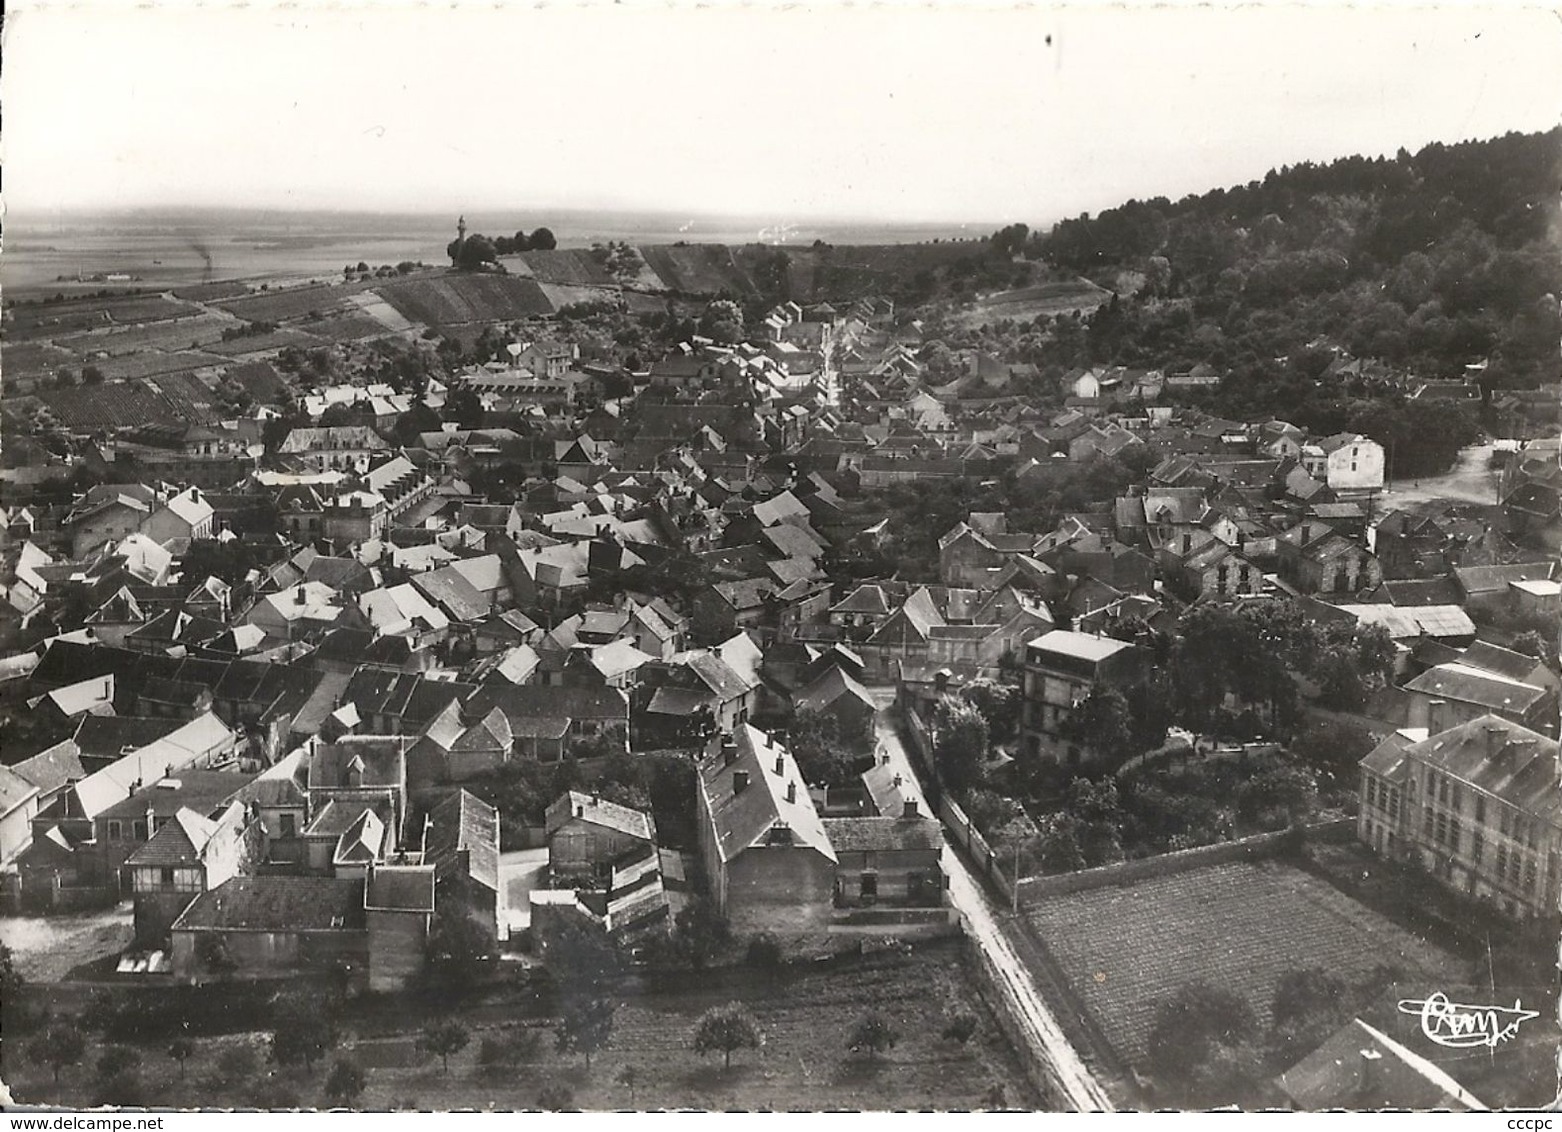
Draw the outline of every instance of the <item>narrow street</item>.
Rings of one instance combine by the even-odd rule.
[[[971,938],[983,951],[1002,978],[1001,989],[1008,1001],[1009,1013],[1026,1033],[1031,1055],[1043,1063],[1045,1075],[1054,1082],[1062,1100],[1074,1111],[1113,1111],[1113,1105],[1106,1092],[1072,1046],[1040,992],[1028,968],[1018,957],[998,921],[1008,910],[996,908],[979,879],[959,854],[946,844],[942,863],[949,880],[951,901],[964,920]],[[923,810],[932,813],[921,793],[918,775],[895,727],[888,706],[893,701],[893,689],[874,688],[873,692],[880,709],[875,721],[877,745],[913,789]]]

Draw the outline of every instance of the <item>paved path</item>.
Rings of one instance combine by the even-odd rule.
[[[1042,996],[1028,967],[1021,961],[1002,929],[999,917],[1008,913],[995,907],[978,877],[972,873],[961,856],[946,844],[942,863],[949,880],[951,901],[962,916],[973,941],[980,947],[999,974],[1009,1013],[1026,1035],[1030,1054],[1042,1062],[1046,1076],[1054,1082],[1062,1100],[1074,1111],[1113,1111],[1113,1105],[1106,1092],[1068,1040]],[[932,813],[921,794],[917,772],[893,724],[893,717],[886,709],[894,691],[873,690],[880,709],[875,719],[878,746],[902,775],[904,789],[916,795],[923,811]]]

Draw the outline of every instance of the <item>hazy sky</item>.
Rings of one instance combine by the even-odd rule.
[[[40,209],[185,203],[398,210],[616,206],[756,216],[1044,222],[1136,196],[1175,195],[1255,178],[1274,165],[1551,127],[1562,109],[1562,19],[1542,11],[1412,7],[1377,9],[999,9],[798,7],[789,10],[641,7],[390,8],[364,10],[29,7],[12,4],[5,28],[3,156],[7,205],[20,220]]]

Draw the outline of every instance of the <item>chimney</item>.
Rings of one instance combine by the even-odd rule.
[[[914,799],[905,799],[903,803],[903,810],[902,817],[910,819],[919,817],[919,809],[918,802]]]
[[[1361,1059],[1358,1089],[1361,1095],[1366,1096],[1377,1088],[1380,1070],[1377,1063],[1382,1060],[1382,1053],[1375,1049],[1367,1048],[1360,1051]]]
[[[795,804],[797,800],[797,791],[795,782],[787,782],[786,799],[787,803]]]
[[[733,788],[734,796],[739,795],[745,791],[749,784],[749,774],[745,771],[735,771],[733,778]]]
[[[784,756],[778,752],[775,761],[775,773],[778,777],[784,775],[785,769]]]
[[[887,765],[890,760],[888,753],[882,753],[879,759],[880,765]]]
[[[1488,726],[1484,729],[1486,736],[1488,757],[1494,759],[1506,748],[1509,730],[1505,727]]]
[[[734,763],[737,756],[737,746],[733,735],[727,734],[722,737],[721,746],[722,761],[724,766],[730,766]]]
[[[1440,699],[1435,699],[1428,702],[1427,709],[1427,722],[1429,735],[1436,735],[1447,729],[1445,725],[1447,702]]]
[[[298,605],[302,605],[306,604],[306,594],[304,585],[300,584],[296,593],[296,602]]]

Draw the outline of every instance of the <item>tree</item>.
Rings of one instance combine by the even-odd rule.
[[[1544,659],[1547,654],[1547,641],[1543,634],[1537,630],[1528,630],[1515,636],[1510,645],[1511,650],[1538,659]]]
[[[563,1111],[569,1109],[573,1103],[573,1093],[566,1085],[554,1083],[546,1086],[539,1092],[538,1103],[539,1108],[548,1111]]]
[[[839,786],[854,782],[865,768],[863,762],[871,757],[873,737],[871,722],[853,733],[843,733],[840,718],[833,712],[802,708],[795,713],[790,728],[790,748],[807,784],[819,786]]]
[[[961,688],[961,696],[981,714],[988,727],[990,740],[999,742],[1012,739],[1017,731],[1022,704],[1020,689],[1017,685],[979,678]]]
[[[1147,1041],[1150,1062],[1157,1070],[1171,1080],[1187,1076],[1220,1046],[1235,1047],[1253,1034],[1256,1025],[1252,1010],[1244,1000],[1232,992],[1203,981],[1185,983],[1171,998],[1158,1005]]]
[[[95,1068],[99,1077],[108,1078],[136,1069],[141,1063],[142,1059],[139,1051],[131,1047],[120,1045],[112,1045],[105,1048],[98,1058]]]
[[[168,1056],[178,1063],[181,1081],[184,1077],[186,1061],[195,1053],[195,1045],[192,1039],[187,1036],[182,1035],[172,1039],[166,1050]]]
[[[1079,742],[1114,762],[1124,760],[1132,754],[1133,720],[1127,698],[1119,689],[1100,684],[1068,715],[1059,730],[1064,738]]]
[[[629,1091],[632,1108],[636,1106],[636,1093],[637,1087],[640,1082],[640,1072],[633,1064],[625,1064],[620,1070],[615,1079],[617,1083],[623,1085]]]
[[[532,232],[528,242],[531,250],[554,250],[557,246],[557,241],[553,232],[546,227],[539,227]]]
[[[1309,769],[1292,765],[1281,765],[1266,768],[1237,787],[1235,799],[1238,814],[1245,820],[1271,826],[1300,823],[1312,815],[1317,806],[1318,794],[1316,777]]]
[[[425,1027],[416,1042],[416,1048],[421,1052],[431,1053],[440,1057],[443,1072],[448,1074],[448,1058],[464,1049],[470,1041],[470,1033],[462,1023],[455,1019]]]
[[[1075,820],[1074,833],[1085,864],[1093,867],[1120,861],[1123,856],[1121,834],[1124,818],[1115,778],[1097,782],[1076,777],[1069,786],[1064,813]]]
[[[462,387],[450,391],[446,397],[444,409],[445,418],[455,423],[463,429],[481,428],[485,413],[479,395],[470,388]]]
[[[989,748],[989,739],[986,721],[978,710],[962,699],[945,695],[934,708],[934,761],[941,779],[950,789],[959,790],[980,783]]]
[[[60,1072],[64,1067],[78,1063],[85,1053],[85,1040],[75,1028],[67,1025],[52,1025],[32,1041],[28,1048],[28,1058],[35,1064],[48,1066],[51,1070],[55,1084],[59,1084]]]
[[[82,372],[82,382],[86,385],[99,385],[103,383],[105,379],[104,373],[98,366],[89,364],[83,367]]]
[[[745,1007],[735,1002],[724,1006],[710,1008],[702,1015],[695,1028],[692,1041],[694,1050],[703,1057],[708,1051],[719,1050],[724,1054],[724,1068],[730,1068],[731,1055],[735,1050],[760,1048],[764,1042],[764,1036],[757,1023]]]
[[[302,1063],[307,1073],[312,1073],[315,1062],[324,1058],[336,1045],[338,1038],[333,1020],[328,1013],[321,1010],[317,1002],[300,998],[290,998],[282,1002],[276,1010],[270,1044],[271,1057],[280,1065],[289,1066]]]
[[[941,1037],[947,1040],[951,1040],[963,1045],[974,1036],[978,1027],[978,1021],[976,1016],[969,1012],[960,1012],[952,1017],[941,1033]]]
[[[18,1003],[25,991],[26,981],[16,968],[12,951],[6,944],[0,942],[0,1003],[8,1006]]]
[[[339,1058],[335,1061],[324,1085],[326,1095],[343,1105],[352,1105],[359,1099],[367,1085],[367,1077],[363,1068],[351,1060]]]
[[[744,335],[744,327],[742,310],[736,302],[720,298],[708,304],[700,319],[700,332],[719,343],[728,344],[741,341]]]
[[[447,245],[447,251],[456,267],[465,270],[479,269],[485,265],[496,262],[498,253],[493,241],[488,237],[475,233],[466,237],[464,241],[456,240]]]
[[[484,973],[492,942],[485,927],[468,914],[459,901],[447,901],[437,907],[431,923],[426,948],[431,970],[436,971],[450,982],[460,985],[471,985]]]
[[[562,1053],[574,1052],[582,1054],[589,1072],[592,1054],[606,1046],[611,1037],[618,1003],[614,1000],[598,994],[579,994],[570,998],[564,1005],[555,1033],[557,1050]]]
[[[876,1011],[869,1011],[854,1026],[848,1038],[847,1047],[850,1052],[867,1052],[870,1060],[877,1060],[879,1054],[894,1047],[899,1039],[899,1032],[887,1019]]]
[[[688,903],[676,916],[674,928],[674,942],[696,970],[703,969],[710,958],[730,942],[730,933],[726,923],[708,899],[696,898]]]
[[[1342,1022],[1351,1011],[1347,985],[1343,980],[1319,967],[1286,971],[1278,980],[1271,1005],[1272,1026],[1276,1029],[1292,1030],[1307,1024],[1321,1014],[1327,1023]]]

